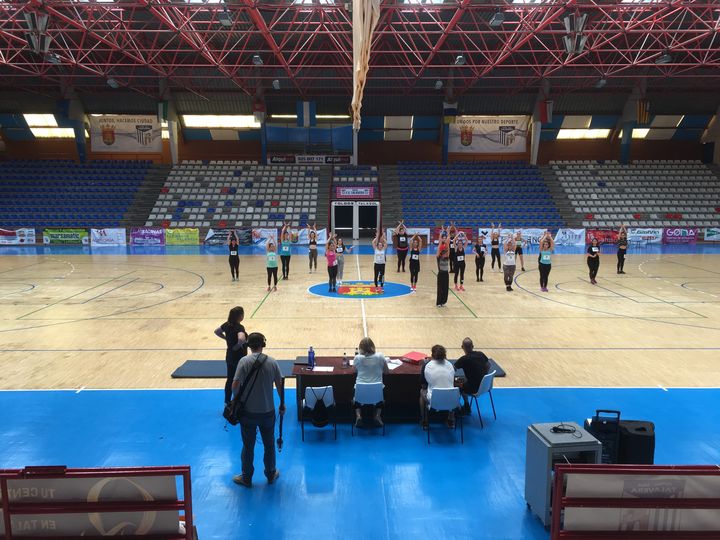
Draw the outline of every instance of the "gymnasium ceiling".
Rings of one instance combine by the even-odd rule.
[[[232,96],[250,106],[252,96],[262,93],[269,102],[323,97],[346,108],[352,88],[351,2],[324,0],[114,0],[0,1],[0,92],[31,93],[43,99],[76,93],[96,96],[92,99],[109,105],[121,95],[156,101],[168,91],[191,102],[212,101],[213,95]],[[582,95],[582,102],[618,101],[639,83],[648,93],[716,96],[720,83],[720,2],[708,0],[455,0],[382,0],[380,21],[375,31],[366,94],[368,107],[382,108],[387,95],[398,105],[427,102],[429,97],[442,98],[449,89],[463,102],[497,99],[528,101],[545,83],[553,96]],[[28,48],[26,12],[48,14],[49,52],[37,53]],[[571,54],[566,51],[565,37],[585,41],[581,50]],[[580,32],[568,33],[566,17],[573,24],[587,15]],[[119,88],[109,88],[108,79],[116,81]],[[491,25],[499,12],[503,21]]]

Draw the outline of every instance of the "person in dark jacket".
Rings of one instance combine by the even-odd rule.
[[[231,389],[236,370],[240,359],[247,355],[247,335],[244,327],[241,323],[244,317],[244,308],[237,306],[230,310],[227,321],[217,328],[214,333],[220,338],[226,341],[227,347],[225,359],[227,367],[227,374],[224,399],[225,405],[231,401],[232,393]]]
[[[476,393],[480,386],[482,379],[490,370],[490,362],[487,356],[483,353],[479,351],[474,351],[474,345],[472,340],[467,336],[462,343],[462,349],[465,354],[454,363],[455,370],[463,369],[466,379],[462,387],[462,396],[464,401],[463,410],[466,414],[470,414],[471,410],[468,396]]]

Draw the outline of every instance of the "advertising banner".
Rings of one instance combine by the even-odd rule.
[[[677,227],[670,228],[663,228],[662,243],[667,244],[681,244],[696,243],[699,232],[699,228]]]
[[[206,235],[203,243],[206,245],[227,245],[228,241],[228,237],[231,231],[234,231],[238,238],[238,243],[241,245],[252,245],[252,230],[248,228],[239,228],[237,229],[209,229]]]
[[[155,115],[90,115],[90,139],[92,151],[100,152],[160,153],[162,149],[161,126]]]
[[[426,246],[430,244],[430,236],[431,232],[430,228],[422,228],[406,227],[407,234],[409,242],[412,237],[416,234],[421,238],[422,242],[422,246]],[[386,239],[390,245],[394,245],[394,228],[386,228]]]
[[[627,235],[628,242],[633,243],[661,243],[663,238],[663,228],[629,228]]]
[[[704,230],[704,241],[720,241],[720,227],[709,227]]]
[[[123,228],[103,228],[99,229],[93,228],[90,230],[91,244],[93,246],[125,246],[127,242],[126,239],[126,230]]]
[[[293,239],[293,243],[300,245],[309,245],[309,240],[307,227],[298,231],[297,232],[297,241],[295,241],[295,233],[292,234]],[[317,230],[317,241],[318,245],[323,245],[327,243],[327,229],[323,228]]]
[[[165,245],[199,245],[199,228],[169,228],[165,230]]]
[[[561,245],[568,246],[585,246],[586,232],[584,228],[573,229],[571,228],[560,228],[555,236],[555,244],[559,246]]]
[[[43,244],[80,244],[87,245],[89,242],[89,235],[87,229],[73,228],[47,228],[43,230]]]
[[[593,238],[597,238],[601,244],[613,244],[617,242],[618,236],[618,231],[609,229],[586,229],[586,234],[585,239],[587,244],[590,244]]]
[[[472,228],[462,227],[457,228],[458,233],[463,232],[468,241],[472,241],[475,237],[474,236],[474,231]],[[435,227],[433,230],[433,242],[436,243],[438,242],[440,237],[441,227]]]
[[[448,152],[453,153],[490,153],[494,154],[507,153],[526,153],[529,121],[529,116],[457,116],[455,123],[449,124],[449,135]]]
[[[539,245],[540,239],[545,233],[547,229],[543,228],[523,228],[519,229],[522,234],[522,238],[525,246],[534,245]]]
[[[36,233],[34,228],[4,229],[0,228],[0,245],[20,245],[35,244],[36,240]]]
[[[268,164],[313,164],[317,165],[328,164],[351,164],[351,155],[302,155],[284,154],[282,155],[276,155],[268,156],[267,160]]]
[[[336,186],[336,199],[373,199],[375,195],[374,188],[373,186],[349,187]]]
[[[278,229],[274,228],[252,228],[252,234],[253,244],[257,246],[265,246],[270,239],[277,246]]]
[[[165,230],[160,227],[135,227],[131,229],[130,238],[130,244],[134,246],[165,246]]]

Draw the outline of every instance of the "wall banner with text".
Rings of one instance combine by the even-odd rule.
[[[162,149],[162,128],[155,115],[101,115],[97,116],[90,116],[90,138],[92,152],[145,153],[160,153]]]
[[[524,153],[527,149],[527,144],[529,116],[460,116],[456,117],[455,123],[449,124],[449,133],[448,152],[453,153],[497,154],[510,153]]]

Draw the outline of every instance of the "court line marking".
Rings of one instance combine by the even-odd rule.
[[[502,391],[545,390],[603,390],[628,391],[639,390],[662,391],[668,392],[672,390],[703,391],[720,391],[720,386],[676,387],[662,387],[658,385],[654,386],[502,386],[494,387],[493,390]],[[222,392],[223,388],[215,387],[192,387],[170,388],[83,388],[83,392],[170,392],[187,391],[198,392],[202,391],[209,392]],[[0,388],[0,393],[41,392],[71,392],[78,394],[78,388],[32,388],[4,389]],[[286,388],[286,390],[296,391],[296,388]]]
[[[100,298],[105,295],[116,290],[126,286],[140,279],[141,278],[137,277],[129,281],[102,293],[83,302],[80,302],[80,304],[86,304],[91,301]]]
[[[112,278],[99,284],[72,295],[49,304],[16,318],[16,320],[21,320],[25,317],[43,310],[52,307],[68,300],[75,297],[114,281],[121,278],[131,274],[135,272],[135,270],[132,271],[117,277]]]
[[[363,336],[368,338],[368,331],[366,311],[365,304],[365,299],[361,297],[360,301],[363,330]],[[356,265],[358,277],[358,281],[362,281],[361,274],[359,259],[359,253],[355,254],[356,261]]]
[[[272,290],[268,291],[266,291],[266,294],[252,313],[250,317],[251,320],[257,312],[264,303],[269,296],[271,294]]]
[[[455,298],[467,309],[470,314],[472,314],[473,318],[478,318],[477,314],[461,299],[450,286],[448,283],[448,289],[450,293],[452,293]],[[437,277],[438,273],[433,270],[430,271]]]
[[[482,350],[507,351],[589,351],[593,352],[614,351],[713,351],[720,350],[720,347],[590,347],[501,347],[483,346]],[[108,348],[62,349],[0,349],[0,352],[7,353],[19,352],[24,353],[28,352],[45,353],[70,352],[183,352],[210,351],[225,351],[225,348]],[[399,346],[395,345],[382,347],[386,350],[399,350],[406,351],[418,345]],[[300,347],[271,347],[276,351],[299,351]],[[317,350],[336,350],[340,347],[313,347]]]
[[[40,265],[42,263],[40,262],[36,263],[18,267],[14,267],[3,271],[0,271],[0,274],[3,274],[11,272],[17,270],[28,268],[34,266]],[[1,252],[0,251],[0,255],[7,256]]]

